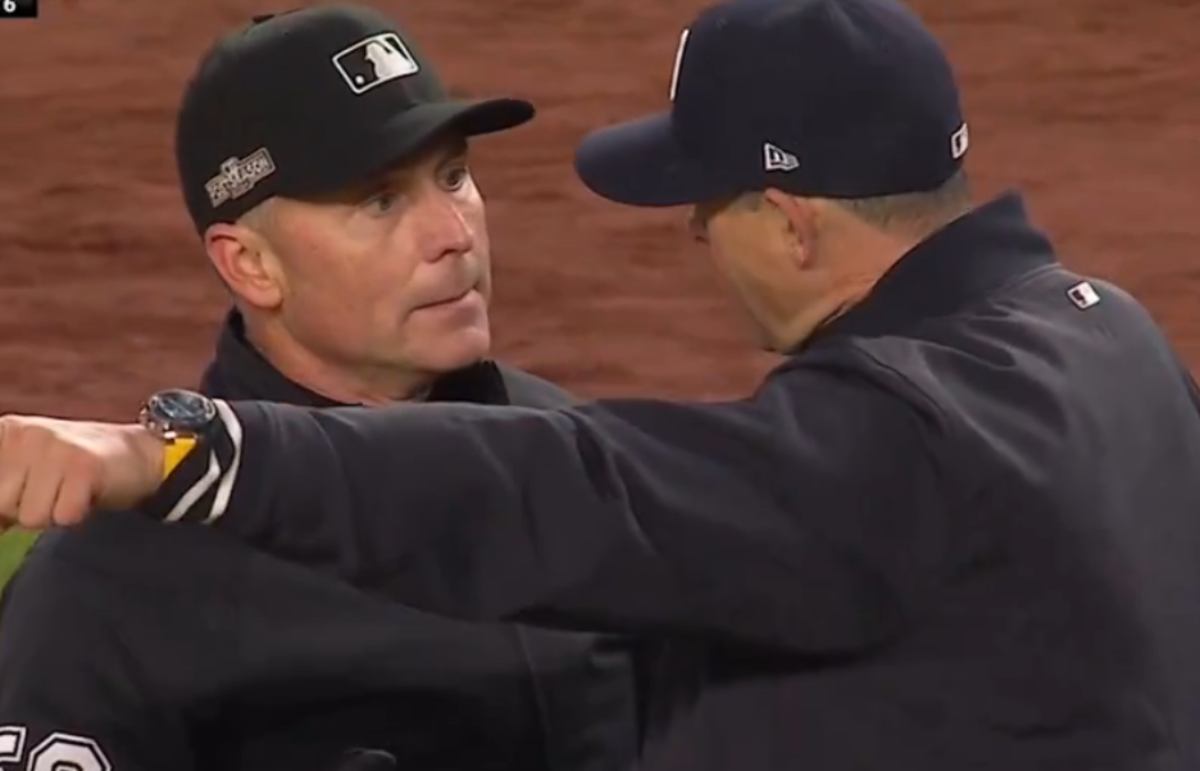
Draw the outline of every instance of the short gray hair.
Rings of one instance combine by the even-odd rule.
[[[836,203],[868,223],[884,230],[901,230],[925,234],[940,228],[968,211],[970,207],[970,187],[965,171],[960,170],[937,188],[927,191],[866,198],[836,199]]]
[[[273,203],[275,199],[268,198],[242,214],[237,220],[237,224],[255,231],[265,238],[268,237],[274,221]]]

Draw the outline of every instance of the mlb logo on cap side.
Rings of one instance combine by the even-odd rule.
[[[397,34],[393,33],[382,33],[362,40],[337,54],[331,60],[347,84],[355,94],[362,94],[386,82],[415,74],[421,67]]]
[[[1098,304],[1101,299],[1099,295],[1091,284],[1085,281],[1073,286],[1067,290],[1067,294],[1071,301],[1081,310],[1086,310]]]
[[[969,147],[969,130],[967,124],[964,123],[951,137],[951,145],[952,157],[957,160],[963,157],[966,153]]]
[[[786,172],[794,170],[799,167],[799,162],[796,156],[768,142],[764,144],[764,155],[765,169],[768,171],[782,171]]]

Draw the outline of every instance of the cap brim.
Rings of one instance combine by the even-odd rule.
[[[425,105],[414,109],[414,113],[426,112],[420,119],[434,125],[434,133],[443,128],[454,128],[469,136],[493,133],[517,127],[531,120],[536,114],[532,104],[523,100],[503,98],[473,101],[455,101]]]
[[[379,129],[379,144],[381,151],[378,159],[368,173],[380,171],[403,161],[422,150],[437,137],[450,133],[466,137],[493,133],[514,128],[531,120],[536,113],[531,103],[522,100],[502,98],[474,101],[456,101],[434,102],[417,106],[399,115]]]
[[[620,203],[646,207],[660,207],[699,203],[722,198],[738,192],[735,184],[719,178],[687,153],[676,139],[669,114],[661,114],[598,130],[586,136],[577,149],[575,163],[577,174],[587,187],[601,197]]]
[[[353,161],[331,165],[329,174],[322,179],[309,179],[303,189],[290,191],[293,196],[320,196],[360,182],[400,164],[417,154],[438,137],[448,134],[456,134],[466,137],[493,133],[517,127],[531,120],[536,112],[532,104],[524,100],[498,98],[483,100],[461,100],[425,103],[407,110],[380,126],[362,141],[375,150],[356,154]]]

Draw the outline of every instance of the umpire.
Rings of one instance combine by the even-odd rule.
[[[475,617],[520,616],[639,633],[665,642],[651,677],[644,769],[846,771],[1192,771],[1200,759],[1200,392],[1146,311],[1116,286],[1066,270],[1012,193],[977,207],[968,202],[961,165],[969,141],[950,67],[918,18],[893,0],[733,0],[700,14],[682,38],[669,113],[596,133],[579,150],[578,168],[589,186],[612,199],[642,205],[697,204],[695,227],[767,342],[787,359],[746,399],[712,405],[617,399],[555,410],[435,405],[323,412],[278,405],[193,401],[186,425],[202,439],[147,508],[165,512],[217,462],[233,495],[226,509],[210,496],[184,514],[285,557],[326,568],[373,592],[443,612]],[[104,430],[133,439],[137,452],[85,450],[87,426],[10,418],[0,452],[13,474],[68,444],[131,480],[119,485],[37,461],[39,479],[80,484],[113,501],[149,492],[163,454],[151,433],[120,426]],[[45,522],[44,489],[0,499],[0,515]]]
[[[637,733],[632,654],[616,639],[508,624],[468,624],[373,600],[348,586],[198,529],[167,530],[136,516],[113,517],[83,528],[42,537],[0,602],[0,767],[86,771],[323,771],[388,768],[451,771],[621,771],[634,763]],[[234,304],[200,389],[214,397],[267,400],[317,407],[411,398],[548,407],[571,399],[554,385],[488,357],[487,307],[430,308],[437,299],[490,290],[490,257],[484,205],[469,171],[467,142],[529,121],[533,107],[514,99],[453,100],[448,96],[432,60],[388,17],[364,6],[326,5],[260,17],[225,34],[208,50],[186,87],[175,142],[183,193],[208,257],[228,288]],[[271,163],[225,164],[227,158],[270,159]]]

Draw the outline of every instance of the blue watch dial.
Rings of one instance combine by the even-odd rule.
[[[147,404],[151,417],[157,422],[175,430],[200,431],[210,424],[216,417],[216,407],[211,399],[201,394],[182,389],[173,389],[160,392],[151,397]]]

